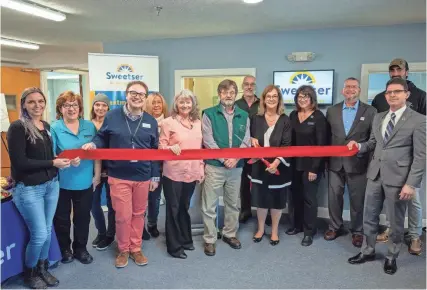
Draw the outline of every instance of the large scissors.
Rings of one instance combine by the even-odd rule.
[[[272,164],[263,158],[252,158],[246,163],[251,164],[252,164],[260,160],[262,162],[267,166],[267,169]],[[252,146],[246,142],[239,137],[238,135],[234,134],[236,138],[238,138],[245,146],[250,147]],[[278,169],[277,168],[274,174],[276,175],[280,175],[280,173]]]

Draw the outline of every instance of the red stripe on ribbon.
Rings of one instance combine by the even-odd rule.
[[[200,160],[224,158],[234,158],[238,159],[247,158],[264,158],[287,157],[346,157],[356,155],[358,151],[355,145],[351,151],[347,146],[290,146],[288,147],[232,148],[216,149],[198,149],[182,150],[181,155],[175,155],[169,150],[145,149],[103,149],[87,150],[77,149],[64,151],[57,157],[72,159],[78,157],[81,159],[98,160],[136,160],[145,161],[184,160]]]

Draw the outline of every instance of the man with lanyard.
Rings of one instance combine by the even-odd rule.
[[[259,106],[259,98],[255,95],[256,83],[256,77],[249,75],[243,79],[242,87],[243,91],[243,96],[238,100],[235,103],[239,108],[245,111],[249,114],[249,118],[257,114]],[[249,160],[245,160],[242,173],[241,180],[240,194],[241,204],[241,210],[239,218],[240,222],[244,223],[252,216],[251,209],[251,203],[250,182],[247,176],[251,171],[251,165],[246,162]]]

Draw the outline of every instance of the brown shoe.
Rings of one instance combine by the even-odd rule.
[[[205,243],[204,248],[204,253],[208,256],[214,256],[216,252],[215,248],[215,244],[209,243]]]
[[[422,243],[419,237],[415,239],[411,239],[411,241],[410,245],[408,249],[409,253],[413,255],[420,255],[422,251],[421,246],[422,248]]]
[[[355,247],[360,248],[362,247],[363,239],[363,235],[359,234],[353,234],[352,237],[352,243]]]
[[[326,231],[324,235],[324,239],[328,241],[335,240],[338,236],[338,232],[333,230],[329,230],[327,231]]]
[[[388,242],[389,234],[389,228],[387,228],[384,232],[378,235],[376,241],[382,243],[386,243]]]
[[[223,236],[223,241],[230,245],[233,249],[239,249],[241,248],[241,244],[239,240],[237,238],[233,237],[230,238]]]
[[[129,252],[120,252],[117,256],[115,262],[115,266],[118,268],[122,268],[127,266],[128,264]]]
[[[139,266],[143,266],[148,264],[148,260],[144,255],[141,250],[137,252],[134,252],[130,253],[130,257],[133,261],[134,259],[135,264]]]

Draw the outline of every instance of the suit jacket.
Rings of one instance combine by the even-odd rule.
[[[400,119],[396,124],[387,142],[384,144],[381,130],[383,121],[388,112],[379,113],[375,116],[372,128],[370,139],[366,142],[360,144],[360,152],[362,153],[374,150],[374,154],[369,166],[367,174],[368,179],[375,180],[379,174],[381,179],[384,184],[392,186],[401,187],[406,184],[415,187],[420,187],[423,174],[425,170],[426,152],[426,117],[416,112],[409,108],[407,108],[402,115]]]
[[[357,112],[351,128],[348,134],[346,135],[343,122],[343,101],[333,106],[328,108],[326,117],[330,128],[330,145],[347,145],[351,139],[359,143],[368,141],[370,136],[372,125],[376,112],[375,108],[360,101]],[[343,167],[346,173],[362,173],[366,172],[369,162],[370,156],[369,152],[364,154],[359,154],[349,157],[331,157],[329,160],[329,170],[336,171],[340,171]]]

